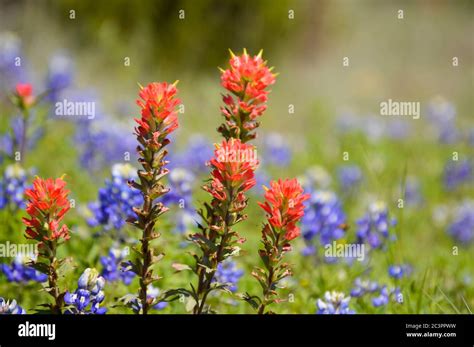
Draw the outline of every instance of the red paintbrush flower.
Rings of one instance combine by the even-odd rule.
[[[141,118],[134,120],[139,124],[135,129],[136,135],[142,137],[153,145],[158,146],[165,136],[174,131],[178,126],[178,122],[177,113],[175,109],[182,102],[176,97],[177,91],[175,84],[169,84],[165,82],[160,83],[154,82],[145,87],[142,87],[139,93],[140,98],[136,102],[141,109]]]
[[[270,85],[274,84],[276,75],[271,72],[272,68],[268,68],[265,61],[261,57],[262,51],[256,56],[252,57],[245,50],[241,56],[235,56],[231,51],[231,58],[229,62],[230,67],[226,70],[222,70],[221,81],[222,86],[232,93],[235,97],[229,94],[222,96],[225,106],[220,108],[227,122],[218,129],[226,138],[232,137],[239,138],[244,142],[255,137],[255,134],[248,133],[259,126],[255,119],[263,114],[267,107],[266,104],[269,92],[267,89]]]
[[[33,89],[31,84],[27,83],[26,84],[18,83],[16,86],[16,94],[20,101],[24,106],[29,106],[33,103],[35,99],[33,95],[32,96]]]
[[[303,194],[303,189],[296,179],[289,179],[283,180],[279,180],[270,182],[270,189],[265,187],[265,203],[258,203],[267,214],[268,221],[273,227],[285,232],[285,238],[290,241],[300,235],[300,231],[296,224],[304,214],[304,207],[303,202],[309,198],[309,194]]]
[[[230,191],[241,193],[232,197],[237,200],[243,201],[243,193],[253,187],[256,183],[254,172],[258,165],[258,162],[255,147],[246,144],[237,139],[232,138],[227,141],[224,139],[221,145],[217,145],[214,153],[214,157],[210,160],[209,164],[213,169],[211,173],[212,177],[212,181],[204,187],[213,197],[221,201],[226,200]]]
[[[23,222],[26,226],[26,237],[32,239],[42,242],[47,241],[56,240],[60,238],[69,239],[69,231],[66,225],[59,225],[65,214],[70,208],[70,203],[67,196],[69,191],[65,189],[66,182],[60,178],[56,179],[49,178],[45,180],[36,177],[33,183],[33,187],[24,191],[28,199],[26,210],[31,219],[23,218]]]

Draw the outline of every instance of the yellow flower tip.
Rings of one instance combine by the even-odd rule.
[[[64,173],[60,176],[60,179],[64,181],[64,179],[67,175],[68,174]]]
[[[228,49],[232,59],[233,57],[234,59],[235,55],[231,49],[230,48]]]
[[[179,81],[180,80],[176,80],[173,84],[173,86],[177,87],[176,86],[178,85]]]
[[[220,147],[221,146],[217,143],[214,143],[214,146],[217,151]]]
[[[137,84],[141,90],[144,89],[144,88],[138,81]]]
[[[260,58],[262,57],[263,53],[263,49],[261,49],[258,54],[257,57]]]
[[[243,53],[246,57],[248,54],[246,48],[243,49]]]
[[[218,67],[219,71],[222,73],[224,73],[226,71],[220,67]]]
[[[265,191],[269,191],[269,188],[264,185],[262,185],[262,187]]]

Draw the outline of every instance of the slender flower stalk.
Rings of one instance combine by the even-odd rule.
[[[61,314],[64,303],[63,299],[65,294],[58,288],[59,269],[65,260],[57,258],[56,254],[59,246],[69,239],[69,229],[65,224],[60,225],[63,218],[70,208],[70,203],[68,199],[69,191],[65,189],[66,182],[61,178],[54,179],[50,178],[44,180],[38,177],[34,180],[32,189],[28,189],[24,192],[28,199],[26,211],[31,218],[23,218],[23,222],[26,226],[26,238],[36,240],[38,244],[38,256],[36,260],[32,261],[29,265],[48,276],[48,285],[45,290],[54,298],[54,303],[43,305],[50,308],[51,313]]]
[[[270,188],[265,188],[265,202],[258,205],[267,213],[267,223],[264,224],[262,231],[262,238],[263,248],[259,250],[259,255],[264,265],[264,268],[256,267],[252,274],[259,282],[262,288],[262,299],[256,296],[252,297],[248,295],[244,296],[244,299],[257,309],[259,314],[270,313],[265,311],[269,304],[281,302],[276,291],[276,285],[284,278],[292,275],[290,264],[283,262],[283,257],[285,253],[291,250],[291,246],[289,242],[300,235],[300,230],[297,224],[304,214],[304,207],[303,202],[309,198],[309,194],[303,194],[303,189],[295,178],[270,182]]]
[[[142,231],[142,235],[140,239],[141,249],[134,249],[136,258],[127,264],[130,270],[139,276],[140,286],[138,297],[141,303],[141,312],[146,315],[153,304],[153,299],[147,293],[147,289],[150,284],[159,279],[153,272],[152,266],[162,258],[163,254],[157,254],[150,243],[161,235],[154,230],[157,218],[168,210],[161,202],[155,201],[168,192],[170,188],[165,188],[161,181],[164,176],[168,174],[168,169],[165,168],[167,151],[165,148],[170,142],[167,136],[178,127],[178,123],[176,107],[180,104],[180,100],[176,97],[177,92],[176,84],[160,83],[155,82],[141,88],[137,102],[141,110],[141,118],[134,119],[138,125],[135,129],[135,134],[139,145],[137,149],[139,157],[138,161],[142,167],[138,172],[138,182],[134,180],[129,181],[130,186],[140,191],[143,197],[143,206],[132,208],[137,216],[128,221]]]
[[[212,196],[212,202],[204,204],[204,208],[198,212],[205,224],[199,226],[201,232],[191,235],[191,241],[198,245],[202,253],[200,257],[196,257],[197,263],[194,270],[198,277],[198,286],[193,294],[196,302],[192,313],[199,314],[204,312],[206,299],[211,291],[218,289],[227,290],[226,285],[214,281],[214,277],[220,263],[229,257],[238,253],[240,249],[237,244],[246,241],[232,228],[238,223],[248,218],[243,212],[247,205],[247,199],[244,193],[254,186],[256,182],[254,172],[258,164],[254,147],[243,143],[239,140],[231,138],[227,142],[225,139],[220,146],[216,146],[214,156],[208,164],[212,169],[211,175],[212,179],[202,188]]]
[[[24,161],[27,139],[27,134],[28,124],[30,116],[30,109],[36,101],[36,99],[33,95],[33,89],[31,84],[20,84],[20,83],[16,85],[16,91],[13,98],[13,101],[21,111],[22,115],[22,125],[20,137],[19,141],[20,149],[20,162]]]

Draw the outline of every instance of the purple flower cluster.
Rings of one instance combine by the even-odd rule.
[[[105,280],[95,269],[87,268],[80,277],[78,281],[78,287],[74,293],[67,292],[64,298],[65,303],[70,306],[66,308],[65,314],[102,314],[106,313],[107,309],[100,306],[105,297],[103,290],[105,284]]]
[[[135,275],[132,271],[127,271],[123,268],[122,263],[127,257],[129,252],[128,248],[119,249],[112,247],[109,251],[108,256],[101,256],[100,261],[103,267],[101,275],[108,281],[112,282],[116,281],[121,280],[124,284],[129,285],[132,281]]]
[[[389,266],[388,271],[389,276],[395,279],[400,279],[404,277],[406,277],[410,275],[412,271],[412,267],[410,265],[406,264],[395,264],[397,265],[393,265]]]
[[[439,142],[444,143],[454,143],[460,138],[460,134],[456,126],[456,110],[454,105],[444,100],[436,99],[431,102],[428,106],[427,111],[427,119],[430,121],[434,128]]]
[[[388,210],[385,203],[381,202],[377,202],[370,205],[367,214],[362,218],[357,221],[357,242],[361,244],[368,244],[373,249],[383,249],[386,245],[386,241],[393,240],[396,236],[390,233],[390,227],[396,225],[396,220],[389,218]]]
[[[448,228],[448,234],[456,241],[466,245],[471,244],[474,240],[474,202],[470,200],[465,200],[462,204],[458,206],[454,220]]]
[[[316,190],[311,193],[310,199],[305,202],[306,206],[304,215],[302,219],[302,232],[306,245],[303,251],[303,255],[311,255],[317,253],[318,247],[329,244],[336,240],[341,239],[345,234],[344,225],[346,221],[346,216],[342,209],[342,205],[337,197],[334,193],[329,191]],[[327,261],[332,260],[326,258]]]
[[[278,133],[270,133],[264,136],[263,143],[263,156],[261,156],[261,165],[272,165],[280,167],[284,167],[289,165],[291,161],[292,155],[291,150],[286,141],[285,137]]]
[[[115,164],[112,168],[112,178],[105,181],[105,186],[99,190],[98,201],[88,205],[93,214],[88,220],[88,224],[93,227],[97,226],[101,226],[105,232],[112,230],[120,231],[126,223],[126,220],[134,216],[133,207],[141,205],[143,201],[142,195],[139,191],[128,186],[127,182],[131,179],[135,179],[137,174],[135,168],[128,164]]]
[[[63,90],[71,86],[74,78],[74,68],[72,60],[65,54],[61,53],[57,53],[50,58],[46,80],[46,88],[48,92],[47,99],[52,102],[57,101],[60,97]]]
[[[338,177],[340,186],[343,191],[351,190],[356,187],[360,184],[363,178],[362,172],[358,165],[344,165],[338,168]]]
[[[17,164],[13,164],[6,167],[4,174],[0,182],[0,210],[9,207],[15,209],[21,209],[25,207],[24,192],[27,187],[27,175],[25,170],[21,166]]]
[[[141,301],[138,297],[134,296],[133,297],[129,303],[130,307],[132,308],[133,312],[137,314],[141,313],[142,309],[142,305]],[[147,297],[154,300],[159,296],[161,292],[160,289],[150,284],[147,288]],[[168,306],[168,302],[164,301],[159,301],[152,306],[152,308],[158,310],[162,310]]]
[[[474,184],[474,171],[472,162],[468,160],[463,160],[458,162],[449,160],[445,166],[443,179],[445,188],[449,191],[452,191],[464,184]]]
[[[1,297],[0,298],[0,314],[26,314],[26,312],[22,307],[17,304],[16,300],[8,301]]]
[[[44,274],[25,264],[32,259],[22,254],[18,254],[15,258],[11,264],[12,265],[5,264],[1,264],[1,269],[4,274],[9,282],[24,283],[28,283],[29,281],[44,282],[47,280],[47,275]]]
[[[181,234],[186,233],[191,227],[195,225],[199,217],[195,211],[192,202],[192,190],[195,180],[195,176],[191,171],[181,167],[177,167],[171,170],[168,176],[170,189],[169,193],[163,196],[161,200],[166,206],[176,205],[178,209],[171,218],[173,219],[175,227],[174,231]]]
[[[371,302],[374,307],[379,307],[387,305],[390,301],[391,298],[396,301],[399,301],[399,296],[401,293],[398,287],[390,289],[385,285],[381,285],[374,281],[372,281],[358,277],[354,282],[354,286],[351,291],[351,297],[360,298],[367,295],[371,298]]]
[[[239,279],[243,276],[244,272],[242,269],[237,268],[237,264],[233,261],[227,258],[224,262],[218,264],[217,270],[214,277],[213,281],[215,282],[224,283],[228,284],[227,288],[232,292],[236,292]]]
[[[317,310],[316,314],[355,314],[354,310],[350,309],[349,304],[351,297],[349,296],[345,297],[344,293],[333,291],[327,291],[324,296],[324,300],[318,299],[316,304]]]

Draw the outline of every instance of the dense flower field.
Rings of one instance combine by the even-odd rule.
[[[2,110],[0,201],[1,224],[0,313],[108,314],[113,313],[303,313],[314,314],[403,313],[468,313],[474,306],[473,250],[474,236],[474,127],[460,127],[456,122],[456,106],[444,99],[433,99],[425,111],[425,135],[417,136],[407,123],[396,120],[388,124],[377,118],[341,114],[332,124],[330,134],[310,136],[303,152],[284,132],[265,132],[271,88],[279,83],[278,76],[262,54],[230,53],[229,61],[220,69],[222,104],[209,127],[217,129],[215,142],[199,133],[187,136],[184,147],[176,147],[180,124],[187,122],[179,83],[159,81],[137,87],[136,108],[127,116],[131,122],[118,122],[100,110],[100,99],[92,99],[87,91],[73,89],[74,63],[68,56],[53,56],[44,82],[32,84],[26,71],[11,64],[20,53],[19,43],[7,35],[0,40],[0,63]],[[41,167],[30,166],[31,161],[39,163]],[[339,149],[328,152],[325,146]]]

